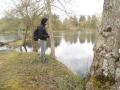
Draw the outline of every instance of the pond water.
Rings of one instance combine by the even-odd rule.
[[[0,42],[6,42],[13,41],[17,39],[18,39],[20,38],[16,35],[14,34],[12,35],[0,35]]]
[[[68,33],[62,32],[58,32],[60,33],[54,33],[55,45],[55,53],[57,60],[64,64],[71,70],[75,73],[79,73],[81,75],[86,75],[88,72],[90,68],[91,64],[93,60],[93,48],[95,40],[96,36],[95,38],[95,33],[87,32],[66,32]],[[12,39],[4,37],[5,36],[0,36],[0,40],[4,41],[16,39],[15,38],[14,36],[11,36]],[[31,44],[27,46],[28,52],[31,52],[32,50]],[[46,51],[46,54],[50,54],[50,51],[49,44],[48,42],[48,47]],[[0,46],[0,50],[10,50],[5,46],[1,47]],[[19,48],[16,48],[16,51],[19,51]],[[40,49],[39,50],[40,52]]]

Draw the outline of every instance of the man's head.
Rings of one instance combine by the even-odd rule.
[[[41,23],[41,25],[45,26],[47,21],[49,20],[46,18],[42,18]]]

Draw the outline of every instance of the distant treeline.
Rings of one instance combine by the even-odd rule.
[[[54,30],[58,30],[56,29],[61,30],[95,30],[99,25],[101,18],[101,17],[95,15],[91,16],[81,16],[78,18],[75,16],[71,16],[67,18],[64,19],[63,22],[60,22],[59,17],[55,15],[53,15],[53,24]],[[56,20],[58,20],[59,23],[58,24]],[[54,27],[56,26],[61,26],[59,27]]]
[[[72,30],[96,30],[96,29],[100,22],[100,17],[93,15],[94,16],[90,16],[84,17],[86,16],[80,16],[79,20],[76,16],[72,17],[72,16],[65,18],[62,22],[59,18],[59,16],[54,14],[53,16],[52,14],[52,27],[54,31]],[[40,23],[40,19],[43,17],[36,17],[35,20],[31,21],[30,22],[27,18],[26,20],[27,17],[22,18],[18,18],[14,17],[7,15],[9,16],[5,16],[5,17],[0,19],[0,32],[2,33],[7,32],[9,33],[18,32],[18,30],[24,31],[24,30],[28,29],[28,31],[32,31],[30,30],[34,31],[31,29],[35,29]]]

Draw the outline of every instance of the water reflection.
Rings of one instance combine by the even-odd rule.
[[[79,37],[79,32],[75,33],[77,32],[69,32],[66,34],[65,32],[64,37],[65,41],[70,43],[71,44],[78,42],[77,41],[78,35]]]
[[[0,51],[3,51],[10,50],[6,47],[8,46],[1,46],[0,49]]]
[[[59,37],[55,38],[55,43],[57,43],[56,45],[55,52],[56,52],[55,54],[57,58],[57,60],[58,60],[64,64],[73,71],[73,72],[78,73],[82,75],[87,75],[85,74],[89,71],[93,58],[93,47],[95,42],[96,36],[96,34],[92,32],[87,33],[85,32],[69,32],[65,33],[59,33],[59,35],[57,35],[62,37]],[[48,48],[46,53],[49,54],[50,54],[50,48]]]
[[[93,44],[90,42],[80,43],[79,39],[77,39],[77,42],[72,44],[70,43],[72,42],[67,42],[63,39],[62,38],[60,45],[57,47],[56,47],[55,51],[56,49],[56,56],[59,61],[63,63],[67,66],[73,71],[77,73],[79,73],[83,75],[85,75],[88,71],[93,59]]]

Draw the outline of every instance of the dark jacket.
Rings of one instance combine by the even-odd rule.
[[[47,40],[48,37],[49,39],[49,36],[44,26],[42,25],[41,25],[37,27],[38,29],[38,38],[41,40]]]

